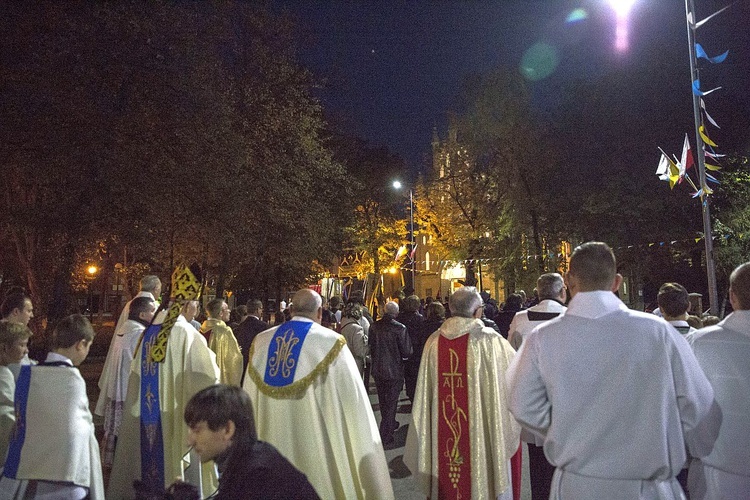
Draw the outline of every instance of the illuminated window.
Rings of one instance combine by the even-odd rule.
[[[429,252],[425,252],[425,270],[428,271],[430,270],[430,256]]]

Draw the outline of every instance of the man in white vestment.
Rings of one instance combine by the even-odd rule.
[[[214,492],[217,484],[213,463],[201,464],[198,455],[188,448],[188,429],[183,421],[184,408],[191,397],[200,390],[218,382],[219,376],[214,354],[208,347],[205,340],[180,313],[185,300],[196,300],[200,293],[200,272],[196,267],[178,266],[172,277],[171,304],[165,314],[159,312],[154,321],[145,331],[134,355],[112,471],[106,498],[115,500],[134,498],[133,481],[140,480],[146,489],[158,494],[179,478],[196,486],[207,496]]]
[[[250,396],[256,420],[258,438],[271,444],[298,469],[305,474],[322,499],[393,499],[392,486],[380,437],[368,396],[362,383],[356,363],[342,336],[320,325],[322,314],[322,300],[313,290],[303,289],[295,294],[292,301],[292,320],[258,334],[252,344],[243,388]]]
[[[712,385],[724,419],[715,446],[709,455],[694,459],[690,466],[688,480],[691,499],[750,499],[750,263],[744,263],[734,270],[730,277],[730,301],[734,311],[717,325],[698,330],[693,336],[692,346],[698,361]]]
[[[413,422],[408,431],[404,462],[413,474],[423,495],[432,498],[513,498],[510,460],[519,448],[520,427],[508,410],[505,373],[516,352],[502,336],[482,322],[483,300],[474,287],[462,287],[452,294],[449,303],[451,315],[426,341],[419,371],[412,414]]]
[[[544,437],[544,453],[555,469],[549,498],[585,500],[680,499],[685,496],[675,477],[687,461],[686,447],[693,457],[703,457],[711,452],[721,423],[721,413],[714,399],[714,392],[685,339],[665,321],[650,314],[629,310],[614,293],[623,279],[616,271],[615,257],[607,244],[589,241],[574,250],[566,282],[572,298],[564,314],[538,327],[527,336],[508,373],[511,412],[525,428]]]
[[[16,412],[16,426],[11,440],[0,486],[0,499],[46,498],[55,499],[104,499],[104,492],[98,444],[95,436],[93,420],[88,404],[85,381],[77,368],[86,358],[95,335],[92,325],[84,316],[77,314],[62,319],[56,326],[52,338],[53,347],[43,364],[22,366],[16,386],[15,404]]]
[[[107,372],[103,372],[100,378],[100,383],[102,388],[96,408],[95,413],[104,417],[104,433],[101,446],[102,452],[102,466],[107,469],[112,467],[117,437],[121,423],[123,407],[127,392],[127,387],[133,358],[142,333],[152,320],[156,310],[156,303],[148,297],[136,297],[130,303],[130,311],[128,319],[116,335],[110,350],[114,365],[113,369]]]
[[[685,337],[688,343],[692,343],[692,335],[697,330],[688,324],[688,311],[690,307],[689,295],[687,289],[679,283],[664,283],[660,288],[657,297],[657,301],[662,317],[676,329],[681,334]]]
[[[515,350],[520,349],[524,338],[537,326],[562,314],[567,308],[563,305],[566,299],[566,290],[563,278],[559,273],[546,273],[538,277],[536,291],[540,300],[538,304],[527,309],[516,312],[510,324],[508,340]],[[543,438],[523,428],[521,435],[522,441],[528,444],[530,482],[532,499],[548,499],[550,485],[555,468],[546,459],[543,449]]]
[[[117,378],[117,370],[116,366],[119,362],[121,351],[119,346],[126,327],[131,326],[127,324],[129,318],[130,308],[133,301],[140,297],[145,297],[155,302],[160,295],[162,288],[162,284],[159,278],[154,275],[145,275],[140,282],[140,290],[135,297],[126,303],[116,324],[105,361],[98,384],[100,391],[100,396],[94,411],[97,415],[105,416],[105,408],[107,396],[109,392],[107,388],[107,383]]]

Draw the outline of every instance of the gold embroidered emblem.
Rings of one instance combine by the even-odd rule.
[[[149,383],[146,390],[145,399],[149,414],[153,413],[153,407],[156,400],[156,398],[151,389],[151,385]]]
[[[442,416],[451,432],[452,436],[445,444],[446,448],[444,456],[449,459],[449,477],[454,488],[458,488],[458,484],[461,476],[461,467],[464,462],[464,458],[460,453],[459,448],[459,443],[463,430],[463,423],[467,422],[467,416],[465,410],[459,407],[456,402],[455,395],[455,389],[463,387],[462,374],[459,370],[459,359],[458,355],[454,349],[449,349],[450,363],[450,371],[441,373],[443,380],[443,387],[450,387],[450,394],[441,402],[442,410]]]
[[[297,360],[291,358],[292,350],[300,341],[299,337],[295,337],[294,329],[290,328],[274,339],[276,343],[276,349],[269,360],[269,370],[268,372],[271,377],[276,377],[280,370],[282,377],[289,378]]]

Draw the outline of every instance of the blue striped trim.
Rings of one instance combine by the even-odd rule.
[[[10,478],[16,479],[20,462],[21,454],[25,439],[26,425],[26,415],[29,392],[30,392],[31,370],[30,364],[21,366],[19,377],[16,383],[16,388],[14,398],[14,402],[16,417],[16,423],[9,447],[8,455],[6,461],[3,475]]]

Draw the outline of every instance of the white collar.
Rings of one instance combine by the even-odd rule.
[[[593,319],[601,317],[617,310],[626,310],[628,309],[614,293],[609,291],[599,290],[598,291],[582,292],[578,292],[571,300],[565,313],[567,315],[573,315]]]
[[[303,316],[293,316],[292,320],[295,321],[308,322],[313,323],[315,322],[311,319]]]
[[[63,362],[71,366],[75,366],[74,365],[71,359],[63,355],[59,354],[55,352],[49,352],[45,361],[46,363],[55,362]]]

